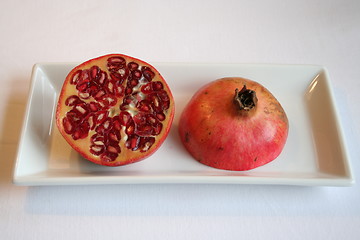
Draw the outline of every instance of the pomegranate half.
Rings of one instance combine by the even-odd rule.
[[[288,120],[285,112],[280,104],[274,96],[262,85],[254,81],[242,78],[234,77],[218,79],[206,85],[196,92],[185,108],[180,117],[179,126],[179,133],[182,142],[191,155],[197,160],[202,163],[209,166],[220,169],[239,171],[248,170],[261,166],[275,159],[282,151],[287,139],[288,131]]]
[[[120,54],[110,54],[86,61],[70,71],[65,80],[59,97],[56,114],[56,121],[58,129],[67,142],[79,153],[85,158],[97,164],[108,166],[119,166],[139,161],[149,156],[157,150],[168,135],[174,116],[174,100],[169,87],[158,71],[148,63],[132,57]]]

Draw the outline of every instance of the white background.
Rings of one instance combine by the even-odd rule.
[[[0,239],[216,239],[358,239],[360,232],[360,193],[359,184],[349,187],[310,187],[239,185],[188,185],[184,184],[158,185],[59,186],[37,187],[15,187],[11,181],[33,64],[39,62],[81,62],[97,56],[116,52],[135,56],[150,62],[199,62],[317,64],[327,66],[335,91],[336,105],[339,109],[355,178],[359,175],[360,93],[360,2],[315,0],[297,1],[212,1],[170,1],[36,1],[2,0],[0,4],[0,117]]]

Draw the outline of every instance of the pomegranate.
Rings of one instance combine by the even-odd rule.
[[[61,134],[72,147],[85,158],[97,164],[108,166],[119,166],[139,161],[149,156],[157,150],[168,135],[174,116],[174,103],[172,94],[165,80],[155,68],[147,63],[138,59],[120,54],[111,54],[92,59],[81,64],[70,71],[65,80],[59,97],[56,114],[56,123]]]
[[[288,119],[282,107],[275,97],[262,85],[254,81],[242,78],[233,77],[235,78],[221,78],[206,85],[196,92],[185,108],[180,117],[179,126],[179,132],[181,140],[185,147],[196,160],[208,166],[220,169],[239,171],[249,170],[263,165],[275,159],[281,153],[286,141],[288,133]]]

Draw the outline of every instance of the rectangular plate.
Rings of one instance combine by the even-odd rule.
[[[326,69],[322,66],[304,65],[226,64],[203,64],[159,63],[154,65],[167,81],[175,96],[176,112],[173,126],[167,139],[158,151],[146,160],[126,166],[113,168],[97,165],[83,159],[67,144],[58,131],[54,123],[54,115],[59,91],[68,72],[77,64],[71,63],[45,63],[35,65],[33,69],[30,92],[13,178],[14,183],[18,185],[45,185],[147,183],[211,183],[246,184],[271,184],[317,186],[349,186],[354,182],[350,167],[342,130],[334,103],[333,92]],[[257,81],[269,89],[280,102],[288,115],[290,126],[288,139],[282,154],[270,164],[249,171],[238,172],[215,169],[201,164],[194,160],[183,147],[178,136],[177,130],[180,113],[195,91],[208,82],[225,76],[239,76]]]

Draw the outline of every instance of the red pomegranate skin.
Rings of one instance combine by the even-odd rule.
[[[219,79],[208,84],[195,93],[181,114],[179,124],[179,132],[181,140],[188,152],[198,161],[208,166],[220,169],[238,171],[243,171],[253,169],[268,163],[277,158],[282,151],[287,139],[288,133],[288,120],[285,112],[280,104],[274,96],[262,85],[252,80],[236,77]],[[255,90],[258,101],[256,107],[248,111],[238,109],[238,106],[234,102],[235,89],[242,89],[245,84],[247,89]]]
[[[73,149],[86,159],[100,165],[113,167],[125,165],[137,162],[147,158],[157,151],[168,135],[172,124],[175,109],[173,97],[170,89],[165,80],[155,68],[149,64],[139,59],[121,54],[109,54],[89,60],[77,66],[69,72],[64,82],[60,92],[56,112],[56,125],[61,134]],[[87,131],[86,136],[78,139],[74,139],[71,134],[67,133],[64,124],[64,119],[69,111],[73,111],[74,106],[66,106],[67,98],[78,94],[77,85],[70,83],[78,71],[87,71],[91,74],[90,68],[97,65],[102,71],[106,73],[107,79],[111,79],[108,67],[108,61],[112,58],[121,58],[125,59],[127,64],[131,62],[139,63],[139,67],[145,67],[150,68],[154,75],[150,82],[161,82],[163,86],[163,90],[167,93],[168,106],[163,112],[164,119],[157,121],[162,123],[162,128],[160,132],[155,135],[150,135],[149,138],[155,139],[153,144],[148,149],[144,150],[146,146],[142,149],[130,149],[126,147],[127,141],[131,136],[125,132],[125,126],[120,126],[121,130],[117,131],[119,140],[111,148],[106,144],[104,139],[110,139],[110,134],[98,136],[105,144],[105,148],[104,152],[112,150],[119,152],[111,159],[102,158],[102,155],[94,155],[90,150],[92,139],[97,133],[95,128]],[[125,97],[132,94],[122,94],[122,96],[118,97],[115,105],[106,109],[100,109],[95,114],[102,112],[107,112],[108,116],[113,122],[118,115],[122,112],[127,112],[120,109],[122,103]],[[88,99],[82,99],[85,104],[92,102],[98,103],[93,96]],[[126,87],[126,82],[131,80],[124,79],[122,85]],[[116,132],[113,123],[111,131]],[[138,85],[132,89],[139,88]],[[134,121],[136,116],[132,116]],[[136,111],[141,112],[138,108]],[[82,119],[80,121],[86,121]],[[134,136],[135,134],[130,135]]]

